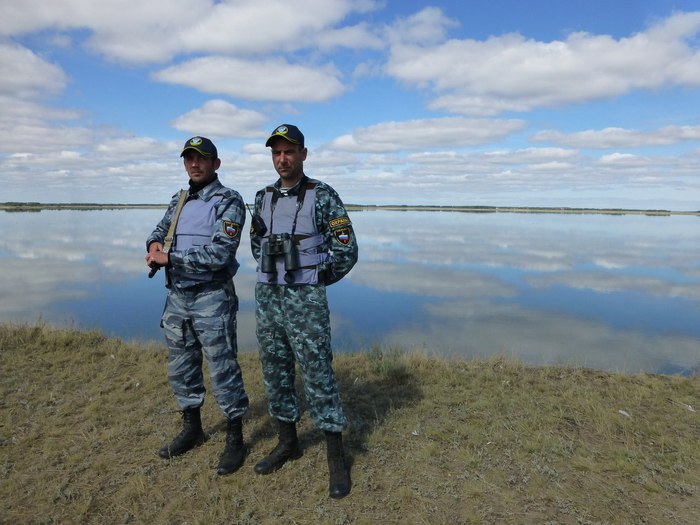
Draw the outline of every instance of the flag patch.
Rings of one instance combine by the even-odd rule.
[[[224,232],[227,236],[231,238],[235,238],[238,234],[240,229],[240,225],[231,221],[224,221],[223,226]]]
[[[351,238],[350,229],[346,227],[337,229],[333,232],[335,237],[341,244],[346,245],[349,243]]]

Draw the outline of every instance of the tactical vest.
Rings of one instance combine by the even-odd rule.
[[[217,206],[223,199],[222,194],[215,194],[208,200],[197,198],[189,198],[183,208],[177,224],[173,249],[183,251],[193,247],[205,246],[211,243],[213,228],[216,221]],[[171,280],[184,286],[214,281],[222,281],[233,276],[240,265],[234,258],[230,267],[215,271],[191,273],[171,268],[170,273]]]
[[[261,240],[260,258],[257,274],[258,282],[285,285],[318,284],[319,265],[331,260],[323,238],[319,233],[315,219],[316,180],[306,179],[304,188],[300,188],[299,195],[284,195],[272,186],[266,188],[260,213],[268,231]],[[291,234],[298,253],[299,269],[289,273],[288,280],[284,280],[286,272],[284,258],[280,255],[274,257],[275,273],[266,273],[261,270],[261,261],[267,251],[266,246],[272,234]]]

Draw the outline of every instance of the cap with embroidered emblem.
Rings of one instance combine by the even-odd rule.
[[[183,157],[186,151],[190,149],[195,150],[205,157],[218,158],[218,154],[217,149],[210,139],[204,137],[196,136],[187,141],[184,146],[180,156]]]
[[[300,130],[296,126],[288,124],[282,124],[274,130],[266,142],[265,147],[270,147],[271,143],[277,136],[285,139],[293,144],[300,145],[303,149],[304,145],[304,136]]]

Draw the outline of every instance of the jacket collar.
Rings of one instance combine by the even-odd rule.
[[[286,189],[285,194],[289,196],[294,196],[298,194],[302,185],[308,181],[308,178],[304,173],[301,178],[293,187]],[[281,192],[281,180],[278,179],[273,185],[274,189]]]
[[[223,186],[219,180],[217,175],[211,182],[202,188],[193,193],[190,185],[190,198],[198,198],[207,201],[214,195],[220,191]]]

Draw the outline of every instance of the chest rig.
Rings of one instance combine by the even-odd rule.
[[[330,260],[330,256],[323,238],[319,233],[315,218],[316,185],[317,181],[304,177],[301,181],[296,195],[290,194],[285,195],[273,186],[267,186],[260,214],[268,230],[261,240],[260,262],[258,268],[258,282],[287,285],[318,284],[319,265]]]

